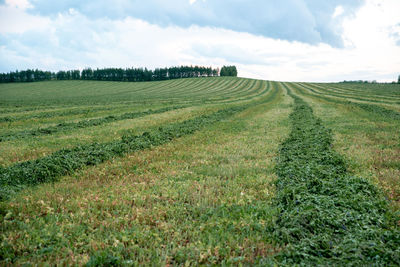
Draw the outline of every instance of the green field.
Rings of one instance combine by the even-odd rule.
[[[67,265],[107,266],[232,265],[290,266],[297,265],[357,265],[400,266],[400,84],[288,83],[228,77],[211,77],[152,82],[59,81],[6,84],[0,84],[0,265]]]

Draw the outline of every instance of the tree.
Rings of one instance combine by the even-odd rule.
[[[398,77],[398,84],[400,84],[400,74]]]
[[[237,70],[236,66],[224,66],[221,68],[220,75],[221,76],[230,76],[237,77]]]
[[[120,68],[112,68],[96,69],[86,68],[81,71],[77,70],[58,71],[57,73],[46,71],[31,69],[6,73],[0,73],[0,83],[19,82],[29,82],[51,80],[88,80],[111,81],[129,81],[133,82],[150,81],[156,81],[172,79],[212,76],[218,76],[220,72],[219,68],[213,70],[212,67],[192,66],[178,66],[174,67],[157,68],[153,70],[138,68],[128,68],[124,69]],[[221,76],[237,76],[237,71],[235,66],[224,66],[221,72]]]

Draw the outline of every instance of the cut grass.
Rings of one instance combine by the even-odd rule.
[[[31,161],[24,162],[2,169],[0,173],[0,185],[2,186],[0,192],[0,200],[4,200],[17,191],[26,186],[55,181],[61,176],[69,174],[76,170],[89,165],[96,165],[117,156],[121,156],[132,151],[141,150],[166,143],[175,138],[192,133],[211,124],[226,118],[237,112],[244,110],[247,106],[236,106],[230,108],[224,109],[208,115],[204,115],[196,118],[179,123],[164,126],[156,131],[146,132],[141,135],[131,135],[125,136],[120,140],[107,143],[97,143],[79,146],[72,149],[64,149],[56,152],[46,157]]]
[[[54,126],[40,128],[18,132],[7,133],[0,135],[0,142],[11,140],[20,139],[43,135],[51,135],[58,132],[66,131],[70,131],[75,129],[79,129],[96,126],[118,121],[132,119],[142,117],[148,115],[161,113],[169,111],[183,108],[185,106],[173,106],[154,110],[150,109],[150,110],[139,112],[132,112],[126,113],[119,115],[110,115],[105,117],[92,119],[88,120],[83,120],[76,122],[66,122],[60,123]]]
[[[373,180],[379,175],[386,187],[395,190],[398,166],[398,120],[386,114],[346,103],[345,97],[350,96],[353,102],[384,105],[397,110],[395,86],[382,86],[377,92],[368,87],[368,98],[363,93],[363,89],[345,85],[336,86],[324,94],[324,85],[293,84],[234,78],[211,78],[136,84],[83,82],[41,83],[26,94],[27,88],[0,87],[2,116],[13,116],[16,121],[0,123],[8,127],[0,132],[33,130],[37,121],[41,127],[119,115],[130,111],[130,107],[136,112],[185,104],[192,107],[79,129],[66,130],[49,135],[3,142],[0,147],[0,162],[21,162],[26,158],[40,160],[59,150],[72,151],[77,147],[102,148],[87,156],[82,152],[83,168],[74,170],[69,176],[58,177],[58,181],[32,186],[25,184],[24,189],[0,205],[0,265],[189,265],[318,265],[385,265],[397,264],[399,236],[396,216],[389,210],[380,192],[366,180],[355,177],[354,173]],[[222,109],[236,106],[248,108],[223,119],[208,123],[198,131],[169,140],[168,134],[180,132],[185,122],[207,117]],[[309,103],[325,124],[334,130],[335,138],[312,113],[310,107],[301,103],[291,117],[292,133],[280,150],[282,160],[275,166],[279,143],[287,136],[291,98],[285,95],[285,85]],[[112,148],[125,147],[120,139],[123,135],[134,137],[123,140],[142,146],[139,151],[122,151],[123,157],[115,157],[117,150],[102,147],[109,144]],[[94,111],[87,115],[68,111],[97,109],[106,104],[110,109]],[[53,180],[65,166],[41,176]],[[304,180],[292,179],[296,172],[307,175]],[[277,196],[275,192],[276,169],[279,175]],[[49,165],[32,165],[31,171]],[[332,148],[346,156],[346,163]],[[62,91],[57,100],[53,94],[55,90]],[[1,175],[7,173],[10,168],[0,168]],[[29,117],[35,114],[44,118]],[[86,166],[88,162],[97,166]],[[353,173],[349,174],[347,165]]]
[[[222,78],[187,79],[176,81],[169,81],[149,83],[134,83],[78,81],[45,82],[41,83],[0,85],[0,110],[6,116],[24,117],[26,111],[30,111],[27,117],[45,113],[49,118],[38,119],[36,118],[0,123],[0,135],[7,135],[9,140],[15,138],[16,134],[23,133],[25,139],[4,141],[0,147],[0,165],[4,167],[12,164],[45,156],[63,148],[70,148],[87,143],[98,142],[107,142],[133,132],[137,134],[162,124],[180,121],[221,108],[225,105],[247,103],[264,97],[270,90],[270,82],[228,77]],[[138,113],[150,109],[160,109],[169,106],[192,106],[192,108],[186,108],[157,115],[151,115],[141,118],[116,121],[106,124],[85,128],[63,129],[60,133],[58,124],[70,126],[82,120],[81,115],[73,115],[68,112],[95,110],[105,105],[111,110],[91,112],[86,120],[94,122],[101,117],[113,116],[117,117],[128,112],[129,105]],[[42,133],[38,128],[47,128],[52,134],[28,137],[33,133]]]
[[[269,102],[275,98],[278,91],[277,89],[268,94],[270,95],[264,99],[256,102],[233,106],[223,109],[221,109],[214,113],[204,115],[178,123],[163,126],[158,129],[138,135],[124,135],[122,139],[106,143],[94,143],[75,147],[71,149],[63,149],[48,156],[31,161],[24,162],[0,169],[0,200],[4,200],[16,192],[26,187],[46,182],[54,182],[61,176],[69,174],[78,169],[91,165],[96,165],[117,156],[121,156],[132,151],[142,150],[167,143],[176,138],[190,134],[200,129],[216,122],[224,119],[251,106],[265,102]]]
[[[400,265],[400,231],[395,227],[399,217],[389,211],[387,202],[379,190],[365,179],[349,175],[343,158],[331,148],[332,140],[332,132],[323,126],[321,121],[314,116],[311,108],[300,98],[290,93],[295,102],[294,110],[290,115],[292,130],[287,140],[281,145],[276,169],[278,177],[276,185],[276,196],[275,201],[280,213],[275,227],[271,228],[276,239],[286,245],[285,249],[274,258],[281,264],[286,265],[371,265]]]
[[[396,210],[400,210],[400,185],[399,181],[400,173],[400,135],[399,131],[400,125],[399,121],[385,116],[381,113],[376,113],[344,104],[333,103],[317,96],[313,96],[305,93],[297,87],[290,85],[294,90],[308,101],[318,115],[323,119],[327,126],[333,130],[334,134],[334,148],[341,154],[345,156],[350,171],[355,175],[368,178],[374,183],[385,191],[387,197],[392,201],[391,203]]]
[[[356,102],[346,100],[341,98],[333,97],[329,94],[317,93],[311,88],[307,87],[309,88],[306,89],[312,92],[320,98],[325,100],[325,101],[337,104],[343,104],[347,105],[351,107],[362,109],[369,112],[376,114],[379,114],[382,118],[396,120],[400,121],[400,112],[395,110],[389,109],[379,105],[370,103]],[[305,94],[312,96],[312,94],[308,92]],[[299,85],[294,86],[298,88],[299,88]]]
[[[278,145],[288,133],[287,116],[290,110],[289,100],[280,93],[270,103],[255,105],[226,120],[214,124],[190,136],[185,136],[167,144],[131,154],[94,167],[87,168],[54,184],[45,184],[35,188],[27,189],[7,203],[8,219],[2,223],[3,241],[3,264],[32,264],[69,265],[91,263],[105,264],[113,261],[120,264],[133,265],[222,265],[257,264],[264,258],[279,251],[272,239],[265,235],[265,228],[273,218],[275,210],[267,205],[273,196],[274,165]]]
[[[130,134],[140,134],[146,131],[153,130],[163,125],[183,121],[198,116],[208,114],[224,107],[222,106],[210,106],[205,105],[201,106],[179,109],[157,114],[150,115],[134,119],[130,119],[113,122],[100,126],[94,126],[87,128],[70,131],[59,132],[52,135],[33,137],[20,140],[12,140],[1,143],[0,150],[0,165],[7,166],[28,160],[33,160],[50,154],[64,148],[71,148],[89,143],[100,142],[108,142],[120,138],[125,135]]]

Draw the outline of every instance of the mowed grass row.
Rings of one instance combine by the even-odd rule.
[[[21,111],[26,111],[32,109],[51,107],[59,108],[63,107],[67,108],[73,106],[106,104],[111,102],[118,103],[174,103],[178,101],[182,104],[188,102],[198,102],[200,103],[209,99],[226,100],[231,100],[256,93],[259,88],[252,86],[244,86],[249,83],[255,83],[255,80],[229,77],[215,77],[213,78],[196,78],[175,80],[156,82],[138,82],[133,83],[123,82],[69,81],[41,82],[29,84],[29,86],[22,84],[4,84],[0,85],[0,90],[3,96],[0,102],[4,113],[11,111],[15,113],[20,109],[14,107],[19,105]],[[237,91],[231,96],[229,92],[234,89],[239,89],[235,86],[242,84],[243,88]]]
[[[151,109],[159,109],[174,106],[178,106],[173,104],[127,104],[111,103],[103,106],[81,106],[65,109],[40,112],[30,114],[26,114],[26,116],[19,114],[19,117],[15,117],[15,120],[0,122],[0,133],[3,133],[11,131],[20,131],[38,128],[39,127],[46,127],[53,126],[61,122],[76,122],[80,120],[86,120],[99,118],[109,116],[117,116],[125,113],[145,111]]]
[[[174,110],[133,119],[129,119],[117,121],[102,125],[85,128],[77,128],[70,131],[64,131],[55,133],[51,135],[45,135],[17,140],[12,140],[1,143],[0,150],[0,165],[6,166],[23,161],[31,160],[48,155],[58,150],[65,148],[71,148],[89,143],[99,142],[97,143],[107,142],[118,139],[125,135],[140,134],[146,131],[153,130],[163,125],[182,121],[199,116],[211,113],[223,107],[224,106],[198,106]]]
[[[397,224],[400,218],[389,210],[388,203],[378,189],[366,179],[350,175],[347,171],[344,158],[332,149],[332,134],[330,130],[324,127],[322,121],[314,116],[312,109],[304,100],[294,95],[288,88],[290,96],[294,99],[294,109],[290,116],[292,127],[289,137],[280,145],[278,161],[276,168],[277,175],[275,203],[279,210],[279,215],[273,228],[273,234],[277,240],[286,246],[275,258],[279,265],[305,265],[338,266],[357,265],[396,266],[400,264],[400,231]]]
[[[328,213],[333,206],[330,201],[325,209],[313,209],[326,202],[317,201],[316,205],[295,203],[306,209],[281,214],[283,204],[288,206],[297,187],[304,188],[301,183],[294,185],[293,192],[281,190],[275,195],[276,170],[280,176],[281,160],[275,167],[275,159],[278,155],[278,146],[288,135],[290,122],[299,126],[291,128],[304,133],[300,126],[308,118],[311,123],[304,126],[316,134],[315,140],[329,145],[296,146],[286,150],[288,159],[310,155],[302,150],[311,147],[315,150],[328,147],[322,157],[333,155],[335,168],[346,170],[343,159],[329,149],[332,143],[335,149],[347,157],[346,147],[351,141],[326,138],[330,133],[313,117],[296,110],[297,118],[287,119],[292,109],[292,99],[286,95],[286,87],[307,101],[332,129],[347,138],[352,136],[355,141],[352,149],[365,149],[369,154],[369,147],[385,147],[385,155],[395,147],[393,134],[396,121],[379,113],[340,101],[308,92],[306,86],[286,83],[284,88],[282,83],[235,79],[223,79],[224,84],[220,89],[231,86],[233,91],[249,90],[243,96],[215,98],[209,96],[189,101],[170,98],[166,103],[197,103],[198,106],[148,116],[141,118],[111,123],[105,127],[92,127],[49,136],[2,143],[9,146],[9,151],[27,144],[33,149],[39,144],[44,150],[53,145],[47,154],[58,150],[65,145],[70,145],[70,150],[79,145],[96,141],[104,145],[127,135],[132,136],[144,149],[108,160],[107,151],[118,154],[118,150],[97,151],[81,156],[90,164],[99,164],[81,169],[70,176],[62,177],[59,182],[27,187],[1,206],[0,264],[67,265],[199,265],[280,265],[298,263],[314,265],[318,262],[356,264],[375,253],[384,256],[370,261],[379,264],[396,264],[399,235],[396,235],[395,217],[391,212],[373,228],[369,223],[383,214],[375,210],[386,212],[387,207],[378,190],[363,180],[372,197],[358,198],[371,200],[371,213],[355,218],[353,211],[342,218],[336,212]],[[162,143],[159,138],[168,140],[171,133],[169,126],[175,127],[233,106],[249,107],[223,119],[212,122],[195,133]],[[317,168],[314,162],[321,158],[317,154],[309,153],[313,156],[301,166],[283,168],[291,172],[297,168],[309,174],[317,173],[329,176],[330,168]],[[373,129],[377,135],[368,141],[373,142],[372,146],[357,138],[357,122],[362,130]],[[356,227],[343,228],[341,222],[359,223],[360,217],[367,219],[362,224],[371,231],[352,232]],[[351,171],[369,172],[368,167],[350,159],[349,163]],[[355,260],[352,253],[348,258],[342,257],[350,246],[360,249],[351,251],[363,257]],[[314,175],[312,187],[319,188],[328,184]],[[381,163],[396,166],[396,158],[382,158]],[[193,86],[200,86],[208,79],[193,79]],[[155,96],[143,106],[149,107],[158,102]],[[316,215],[330,213],[331,222]],[[336,228],[341,227],[335,234],[337,238],[326,239]],[[73,144],[60,142],[63,138],[77,141]],[[146,141],[159,143],[146,148]],[[299,242],[297,234],[306,236],[305,240]],[[302,137],[297,141],[307,143],[307,138]],[[223,80],[211,79],[210,85]],[[321,225],[329,226],[324,234]],[[54,173],[60,170],[53,167],[49,170]],[[33,158],[43,158],[38,152]],[[22,161],[20,153],[15,162]],[[129,103],[117,101],[113,104]],[[28,147],[25,151],[31,157]],[[357,247],[361,243],[366,246]]]
[[[231,78],[223,79],[184,79],[181,81],[173,81],[173,84],[179,84],[188,86],[188,91],[193,90],[207,91],[213,88],[214,83],[221,85],[226,95],[229,95],[229,85],[232,91],[239,90],[243,90],[245,95],[250,92],[245,98],[233,98],[233,101],[214,102],[208,105],[202,104],[195,98],[192,101],[192,108],[187,108],[180,110],[167,112],[164,114],[147,116],[142,119],[131,119],[126,117],[117,107],[106,116],[115,122],[100,126],[96,123],[105,119],[98,117],[83,120],[71,119],[67,117],[60,117],[54,120],[50,124],[46,124],[42,127],[35,120],[20,122],[16,122],[16,124],[2,129],[1,134],[9,141],[3,142],[0,148],[0,165],[7,166],[13,163],[36,158],[50,153],[62,148],[69,148],[89,142],[100,142],[118,138],[125,134],[131,133],[132,127],[136,133],[145,131],[147,127],[155,127],[164,123],[168,123],[174,121],[187,119],[198,114],[210,112],[219,108],[223,107],[222,103],[227,104],[244,103],[258,99],[266,94],[270,88],[269,83],[262,81],[257,81],[249,79]],[[167,109],[177,105],[161,106],[157,103],[142,104],[141,108],[138,111],[128,112],[131,113],[147,112],[144,107],[155,109]],[[206,96],[211,97],[212,91],[202,93]],[[121,117],[123,120],[115,121],[112,117]],[[190,87],[194,84],[198,84],[201,88]],[[126,86],[125,83],[114,83],[121,86]],[[21,140],[15,140],[23,135],[25,139]],[[157,82],[161,87],[165,82]],[[84,129],[80,125],[91,127]],[[114,99],[110,98],[110,103],[113,103]],[[171,84],[171,81],[166,81],[167,84]],[[84,86],[83,91],[88,90]],[[84,104],[81,108],[86,109]],[[229,97],[225,99],[231,99],[231,95]],[[250,94],[254,91],[254,95]],[[78,127],[71,127],[73,125]]]
[[[313,95],[330,102],[338,104],[345,104],[349,106],[353,107],[357,109],[363,109],[372,113],[378,114],[379,113],[383,119],[396,120],[400,120],[400,112],[399,105],[390,106],[386,105],[380,105],[376,103],[370,103],[350,101],[345,98],[330,96],[332,95],[321,93],[316,93],[314,89],[305,86],[301,84],[296,84],[295,87],[305,90],[308,95]]]
[[[87,168],[54,184],[45,184],[38,187],[26,189],[9,201],[4,208],[6,212],[1,225],[2,263],[20,265],[25,263],[59,265],[86,264],[109,264],[186,265],[256,264],[278,251],[273,239],[265,235],[265,228],[273,219],[276,210],[268,207],[274,191],[273,187],[275,158],[278,146],[289,130],[287,117],[291,109],[290,99],[284,96],[282,88],[276,83],[273,88],[280,91],[266,103],[259,103],[225,120],[211,125],[189,136],[184,136],[164,145],[129,154],[98,166]]]
[[[394,90],[400,86],[396,84],[386,84],[378,86],[374,84],[366,84],[363,86],[364,90],[353,90],[354,84],[325,84],[305,83],[304,85],[317,91],[321,92],[335,96],[349,98],[362,101],[379,103],[394,104],[400,104],[400,94]],[[371,90],[370,86],[375,90]]]
[[[24,162],[6,168],[0,169],[0,200],[4,200],[14,193],[26,187],[46,182],[54,182],[60,177],[71,173],[78,169],[91,165],[96,165],[117,156],[121,156],[129,152],[140,150],[166,143],[175,138],[192,133],[210,124],[223,119],[246,108],[245,106],[237,106],[217,111],[209,115],[205,115],[171,125],[167,125],[152,132],[146,132],[141,135],[131,135],[125,136],[120,140],[104,143],[96,143],[75,147],[72,149],[63,149],[48,156],[31,161]]]
[[[374,84],[346,84],[342,83],[342,84],[338,83],[340,84],[334,84],[336,88],[341,88],[345,90],[348,90],[355,93],[355,94],[359,94],[361,96],[375,96],[378,98],[398,99],[400,97],[400,93],[398,89],[399,84],[380,84],[382,83]],[[330,86],[333,84],[327,84]]]
[[[106,101],[106,107],[97,107],[92,105],[86,104],[79,105],[80,98],[75,102],[75,106],[62,109],[58,106],[54,108],[54,112],[50,111],[45,105],[43,113],[38,108],[37,112],[24,112],[24,114],[15,115],[16,113],[6,115],[2,117],[3,122],[0,122],[1,129],[0,133],[7,134],[7,132],[31,130],[37,129],[39,125],[45,127],[55,126],[59,122],[74,122],[83,116],[87,119],[96,119],[100,117],[121,115],[122,113],[143,111],[150,108],[154,109],[177,105],[174,101],[170,102],[161,103],[160,99],[167,98],[169,94],[179,92],[186,97],[194,92],[202,93],[201,97],[195,96],[188,101],[181,101],[176,98],[176,103],[184,103],[178,105],[199,105],[204,103],[203,97],[209,98],[208,103],[218,103],[222,101],[211,100],[219,90],[223,90],[224,97],[222,103],[235,102],[252,99],[261,96],[266,93],[266,89],[265,82],[247,79],[182,79],[183,81],[173,81],[172,85],[178,85],[175,87],[166,89],[165,87],[171,86],[171,81],[159,82],[149,87],[154,87],[158,91],[153,92],[148,88],[146,88],[146,94],[157,96],[154,101],[146,102],[141,95],[136,93],[135,86],[131,86],[129,93],[131,97],[139,99],[141,104],[125,102],[120,103],[112,97],[116,94],[111,90],[121,91],[114,88],[116,86],[124,87],[125,83],[112,83],[114,87],[108,88],[109,93],[103,97],[92,96],[101,103]],[[59,91],[63,89],[53,83],[42,83],[43,89],[30,86],[25,86],[43,96],[42,102],[45,103],[49,93],[45,89],[54,85]],[[29,95],[21,95],[21,90],[26,91],[25,87],[15,89],[17,90],[11,98],[20,102],[24,103]],[[0,91],[6,102],[11,101],[7,97],[6,90],[0,86]],[[83,86],[81,95],[94,89]],[[60,95],[60,99],[66,102],[71,101],[68,97]],[[99,86],[99,90],[103,90],[101,83],[97,84],[89,83],[93,87]],[[66,82],[64,90],[73,93]],[[241,94],[237,96],[237,90]],[[163,97],[163,93],[168,94]]]
[[[24,162],[0,169],[0,184],[2,187],[0,191],[0,200],[4,200],[14,193],[28,186],[35,185],[40,183],[56,181],[60,177],[71,173],[78,169],[86,166],[99,164],[116,156],[120,156],[133,151],[140,150],[166,143],[178,137],[192,133],[211,124],[226,118],[249,107],[251,105],[270,101],[277,95],[277,88],[264,99],[254,102],[229,107],[217,110],[216,112],[195,117],[191,119],[176,123],[164,125],[158,129],[146,132],[140,135],[131,134],[122,136],[122,139],[109,142],[86,144],[81,145],[68,149],[63,149],[56,152],[45,157],[34,160]]]
[[[46,117],[57,116],[64,112],[68,115],[68,112],[76,113],[80,110],[85,113],[89,111],[106,108],[107,109],[116,107],[127,106],[148,105],[149,101],[139,98],[141,91],[148,91],[155,87],[158,91],[165,90],[167,91],[176,90],[181,86],[186,87],[188,92],[197,88],[198,82],[213,84],[210,80],[187,79],[183,80],[166,81],[153,83],[128,83],[114,82],[70,81],[45,82],[38,84],[34,83],[23,86],[19,84],[4,86],[0,86],[4,99],[1,103],[1,111],[3,115],[7,116],[12,120],[36,115]],[[215,80],[214,82],[222,83],[224,80]],[[117,94],[122,94],[125,98],[121,99]],[[53,102],[54,97],[58,99],[58,102]],[[165,104],[171,104],[171,101],[166,101]],[[162,101],[158,101],[158,105],[162,105]],[[135,103],[140,99],[142,103]],[[53,95],[58,93],[58,98]],[[149,103],[153,105],[157,103]]]
[[[10,111],[16,112],[20,110],[23,111],[34,110],[45,107],[65,108],[78,105],[87,104],[98,105],[108,103],[112,100],[114,102],[127,103],[137,101],[136,97],[146,95],[146,92],[156,88],[159,92],[163,90],[167,91],[176,90],[176,88],[182,85],[190,87],[192,84],[201,82],[196,79],[187,79],[184,84],[182,80],[175,80],[159,82],[145,82],[133,83],[115,82],[93,81],[52,81],[32,83],[28,86],[19,83],[4,85],[1,86],[2,92],[6,98],[0,102]],[[152,97],[158,98],[156,95]]]
[[[0,118],[0,123],[10,123],[32,119],[38,120],[39,119],[50,119],[56,117],[67,117],[73,116],[80,117],[79,115],[87,116],[101,112],[107,112],[116,108],[121,109],[128,108],[132,108],[132,105],[126,104],[119,104],[115,105],[91,106],[82,107],[78,108],[77,107],[57,109],[57,108],[50,109],[42,108],[35,111],[6,112],[4,112],[4,107],[2,110],[2,115]]]
[[[64,81],[36,83],[23,86],[19,84],[0,85],[0,91],[4,98],[0,103],[1,109],[3,116],[1,121],[12,121],[36,116],[41,117],[52,117],[51,111],[54,111],[53,116],[59,116],[64,111],[69,116],[68,112],[77,113],[80,107],[85,114],[89,110],[101,109],[105,106],[125,106],[129,105],[134,106],[138,104],[159,104],[163,102],[170,105],[174,101],[165,101],[165,97],[159,95],[166,94],[169,96],[174,95],[180,95],[181,101],[188,101],[184,99],[188,94],[199,90],[206,96],[205,91],[214,88],[227,86],[227,82],[234,83],[241,82],[241,79],[229,80],[223,78],[214,80],[206,79],[187,79],[157,82],[130,83],[112,82],[72,81]],[[155,101],[149,101],[142,97],[145,94],[153,97]],[[188,100],[189,102],[200,101],[199,97]],[[54,97],[56,93],[59,97]],[[57,98],[57,102],[52,101]]]
[[[385,116],[381,113],[367,110],[350,106],[345,103],[339,103],[328,101],[320,96],[307,94],[306,91],[292,84],[289,84],[293,91],[305,98],[315,111],[318,117],[322,118],[326,125],[333,130],[334,136],[334,148],[341,154],[345,156],[350,171],[356,175],[367,178],[385,191],[386,195],[392,202],[396,210],[400,210],[400,185],[399,181],[400,173],[400,121]]]
[[[350,95],[345,92],[336,93],[333,88],[330,84],[326,84],[325,87],[321,85],[301,83],[297,83],[297,85],[305,88],[311,93],[325,97],[329,97],[335,100],[339,100],[346,101],[367,107],[367,106],[372,104],[376,106],[381,106],[382,108],[389,109],[400,112],[400,97],[394,97],[391,101],[383,100],[379,99],[378,91],[376,94],[366,98],[362,93],[355,95]],[[384,87],[380,90],[385,90],[385,89],[389,90],[392,88],[386,88]],[[399,87],[400,92],[400,86],[396,85]]]
[[[102,125],[113,122],[124,120],[137,118],[142,117],[148,115],[162,113],[169,111],[183,108],[185,106],[172,106],[154,110],[152,109],[140,112],[133,112],[125,113],[118,115],[110,115],[103,117],[86,120],[82,120],[75,122],[66,122],[60,123],[54,126],[43,127],[35,129],[27,130],[16,132],[7,132],[0,135],[0,142],[8,141],[9,140],[22,139],[37,136],[46,135],[50,135],[55,133],[64,131],[69,130],[79,129]]]

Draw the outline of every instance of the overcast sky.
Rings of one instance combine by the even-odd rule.
[[[146,67],[150,68],[180,65],[193,65],[220,66],[232,63],[238,67],[239,76],[284,81],[338,81],[354,79],[389,81],[395,80],[400,73],[400,0],[204,0],[101,0],[93,1],[71,0],[0,0],[0,72],[5,72],[30,68],[56,71],[60,70],[105,67]]]

